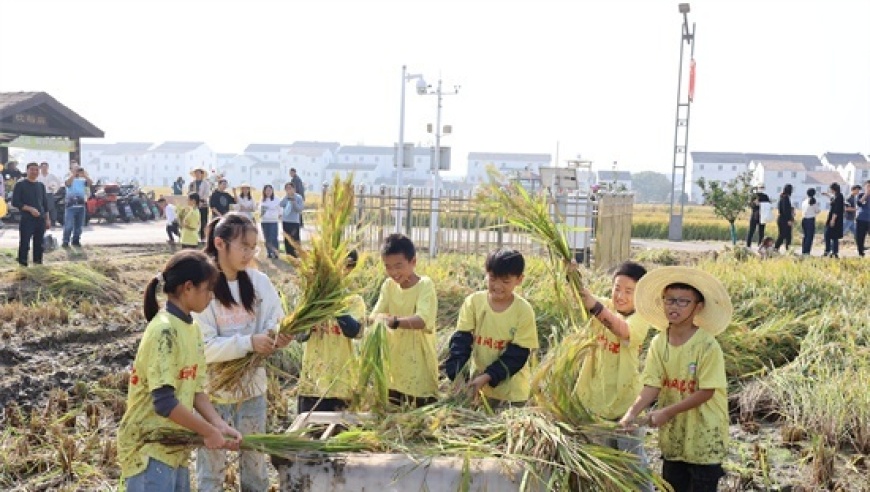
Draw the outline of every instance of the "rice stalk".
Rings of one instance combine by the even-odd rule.
[[[580,370],[585,360],[594,353],[595,342],[585,330],[575,330],[556,343],[552,343],[549,351],[533,373],[531,385],[534,401],[557,420],[574,425],[587,425],[596,421],[595,417],[584,407],[577,396],[577,385],[579,381]]]
[[[565,226],[554,223],[551,214],[551,208],[558,216],[558,210],[545,193],[531,194],[516,180],[505,183],[506,179],[491,166],[487,170],[489,177],[489,183],[481,188],[475,199],[483,212],[496,217],[503,217],[507,224],[529,233],[533,241],[537,242],[546,248],[554,277],[554,287],[561,298],[563,294],[561,272],[567,278],[569,294],[564,297],[570,304],[565,311],[573,324],[577,324],[574,313],[577,306],[580,310],[580,321],[586,321],[589,316],[581,300],[581,293],[584,286],[582,277],[578,269],[569,266],[575,259],[564,233]]]
[[[356,383],[351,400],[350,408],[356,410],[367,410],[383,414],[389,406],[389,375],[390,357],[387,333],[387,329],[383,323],[376,323],[372,329],[367,333],[361,344],[359,356],[354,359],[358,367],[352,372],[357,375]]]
[[[349,281],[345,271],[346,260],[350,247],[344,235],[350,220],[354,201],[351,175],[343,181],[336,178],[324,198],[325,206],[319,210],[318,231],[311,239],[310,252],[298,247],[300,258],[295,261],[302,288],[301,297],[292,310],[288,309],[289,299],[284,297],[285,311],[290,313],[278,324],[278,334],[293,335],[307,332],[317,326],[325,323],[346,311],[346,302]],[[264,364],[266,357],[260,354],[253,353],[241,358],[209,366],[209,387],[212,392],[227,391],[242,395],[248,390],[243,383],[251,372]]]
[[[30,281],[47,291],[51,298],[60,298],[77,300],[88,299],[92,302],[109,303],[115,303],[123,300],[122,292],[117,288],[116,283],[86,263],[62,263],[51,265],[34,265],[29,268],[18,270],[15,274],[15,279],[19,281]]]

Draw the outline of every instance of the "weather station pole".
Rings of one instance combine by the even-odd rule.
[[[691,6],[687,3],[680,3],[678,7],[683,19],[681,30],[676,112],[674,145],[673,149],[672,182],[669,228],[669,241],[681,241],[683,234],[683,221],[685,202],[685,190],[686,180],[690,111],[694,96],[695,76],[695,62],[694,58],[695,36],[695,26],[694,22],[689,28],[688,17]],[[686,60],[684,56],[684,51],[686,45],[690,46],[688,91],[684,99],[683,88],[683,77]]]
[[[454,86],[454,91],[445,93],[442,88],[442,81],[439,77],[436,90],[433,92],[427,89],[425,92],[421,92],[418,82],[418,92],[422,95],[437,95],[437,104],[435,134],[435,142],[434,155],[432,159],[433,177],[433,186],[432,207],[430,221],[429,250],[430,257],[436,257],[438,253],[439,217],[440,208],[441,190],[442,186],[440,174],[441,160],[441,140],[442,132],[441,121],[442,101],[443,95],[456,95],[459,91],[460,86]]]

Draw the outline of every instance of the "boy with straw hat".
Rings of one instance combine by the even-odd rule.
[[[638,415],[657,399],[657,408],[647,415],[648,424],[659,429],[659,439],[663,460],[662,477],[677,491],[716,491],[719,479],[725,475],[721,465],[726,455],[728,432],[727,386],[723,353],[715,337],[725,329],[730,322],[733,310],[727,291],[717,279],[700,270],[686,267],[662,267],[647,274],[636,284],[635,303],[638,314],[655,326],[665,330],[655,337],[650,346],[643,377],[644,388],[620,422],[624,428],[632,428]]]

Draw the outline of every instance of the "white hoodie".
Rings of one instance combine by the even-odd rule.
[[[217,299],[213,299],[207,308],[202,312],[194,315],[203,335],[205,347],[206,362],[209,364],[242,358],[253,352],[251,336],[273,330],[284,317],[284,313],[278,293],[269,278],[260,271],[249,268],[245,269],[253,284],[256,297],[252,313],[247,312],[241,302],[238,281],[229,281],[228,285],[233,298],[238,303],[229,308],[222,305]],[[222,392],[209,396],[222,403],[235,402],[265,394],[266,390],[266,378],[265,369],[261,367],[255,370],[253,377],[244,383],[245,392],[234,394]]]

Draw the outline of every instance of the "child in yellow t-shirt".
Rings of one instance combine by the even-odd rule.
[[[345,409],[351,396],[351,387],[347,377],[348,371],[348,364],[355,357],[352,340],[362,335],[361,321],[365,320],[366,312],[365,302],[359,294],[353,294],[348,299],[348,312],[337,317],[333,323],[314,328],[306,337],[296,337],[297,342],[307,342],[304,352],[298,390],[299,395],[297,408],[299,413],[314,411],[339,411]],[[354,269],[358,260],[358,252],[350,251],[347,262],[347,274]]]
[[[430,278],[417,275],[414,270],[416,265],[416,251],[413,242],[403,234],[391,234],[386,240],[380,252],[388,277],[382,284],[378,300],[372,311],[372,320],[382,322],[391,329],[388,333],[388,347],[390,355],[389,392],[391,403],[398,405],[408,404],[417,407],[434,402],[438,387],[437,355],[435,346],[436,336],[437,297],[434,285]]]
[[[698,269],[683,267],[662,267],[649,273],[638,282],[635,299],[638,313],[655,326],[667,329],[655,337],[650,346],[643,375],[644,388],[621,420],[623,427],[630,428],[640,412],[657,399],[657,408],[649,413],[648,420],[651,426],[659,428],[659,442],[663,459],[662,477],[677,491],[715,491],[724,472],[721,465],[726,456],[728,433],[727,385],[723,353],[715,337],[729,325],[733,310],[727,291],[717,279]]]
[[[617,421],[624,415],[642,389],[639,357],[650,326],[635,310],[634,295],[637,282],[647,273],[642,265],[632,262],[624,262],[614,274],[612,281],[611,298],[602,302],[595,298],[587,288],[582,291],[582,302],[593,317],[591,327],[597,342],[596,349],[584,362],[581,368],[577,388],[578,398],[586,409],[607,420]],[[638,429],[634,435],[620,434],[605,437],[604,442],[607,446],[637,455],[642,467],[646,467],[648,462],[643,446],[643,429]],[[651,484],[643,484],[641,490],[652,490]]]
[[[211,299],[212,287],[217,278],[217,270],[204,253],[197,251],[182,251],[173,255],[162,272],[150,281],[145,290],[144,313],[149,322],[138,348],[129,382],[127,408],[118,429],[118,456],[121,468],[122,488],[132,492],[151,490],[180,490],[189,487],[189,473],[187,467],[190,452],[148,441],[149,436],[156,431],[189,429],[203,437],[205,447],[212,449],[237,449],[242,436],[219,416],[203,389],[206,373],[206,366],[202,336],[190,313],[205,310]],[[168,298],[166,308],[160,311],[156,296],[159,285]]]
[[[443,366],[450,380],[455,380],[470,359],[472,363],[467,389],[475,397],[483,393],[491,406],[499,407],[524,404],[530,395],[530,373],[529,360],[531,351],[539,347],[534,309],[527,300],[514,293],[514,289],[522,283],[525,263],[522,254],[515,250],[499,249],[489,254],[485,263],[487,278],[487,290],[474,293],[466,297],[460,310],[456,330],[450,341],[450,355]]]
[[[186,207],[182,207],[178,212],[178,219],[181,230],[180,241],[182,248],[197,248],[199,245],[199,234],[201,223],[201,218],[198,207],[200,199],[198,193],[190,193],[188,196],[188,203]]]

